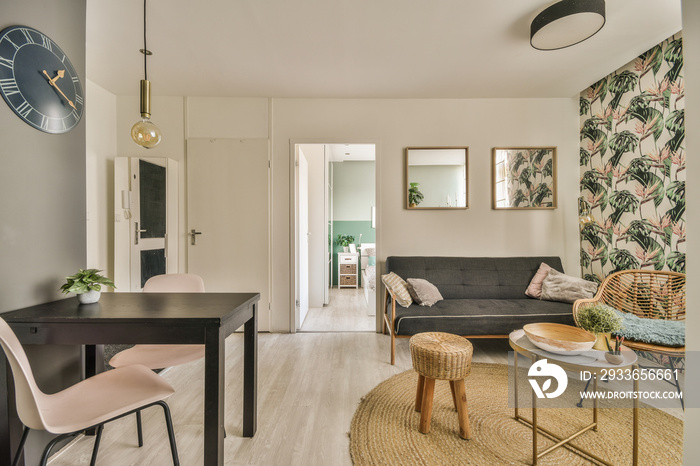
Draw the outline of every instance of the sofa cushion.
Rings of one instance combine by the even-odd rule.
[[[528,323],[547,322],[575,325],[570,304],[521,298],[522,299],[447,299],[437,302],[431,309],[414,304],[406,308],[397,308],[396,313],[395,330],[397,335],[413,335],[420,332],[437,331],[467,336],[472,335],[507,335],[514,330],[519,329]]]
[[[552,267],[543,262],[541,263],[539,268],[535,275],[530,282],[527,289],[525,290],[525,294],[531,298],[540,299],[542,292],[542,284],[544,280],[547,276]]]
[[[577,277],[569,276],[555,270],[550,270],[542,285],[541,299],[551,301],[559,301],[567,303],[572,303],[578,299],[590,299],[595,295],[598,286],[596,283],[583,279]]]
[[[381,276],[382,280],[385,285],[392,293],[395,297],[398,304],[404,307],[409,306],[414,302],[408,289],[407,283],[399,276],[392,272]]]
[[[521,299],[531,280],[543,262],[556,270],[563,271],[561,260],[557,257],[502,257],[498,258],[482,257],[469,258],[457,257],[389,256],[385,262],[386,272],[393,272],[402,277],[423,278],[436,286],[445,300],[458,299]]]
[[[407,278],[408,285],[408,289],[414,301],[421,306],[431,307],[437,302],[444,299],[443,298],[438,289],[432,284],[426,280],[423,279]]]

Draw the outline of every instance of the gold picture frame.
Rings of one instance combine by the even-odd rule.
[[[557,147],[494,147],[492,151],[492,208],[497,210],[532,209],[557,209]]]

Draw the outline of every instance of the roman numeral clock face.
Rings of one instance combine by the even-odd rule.
[[[23,120],[34,128],[49,133],[66,133],[76,126],[82,117],[84,106],[84,92],[75,68],[60,47],[47,36],[33,28],[21,26],[11,26],[0,32],[0,93],[12,110]]]

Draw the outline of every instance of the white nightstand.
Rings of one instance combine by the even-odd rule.
[[[349,287],[358,288],[358,253],[352,253],[338,252],[338,288]]]

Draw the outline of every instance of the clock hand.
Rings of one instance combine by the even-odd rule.
[[[63,78],[65,74],[65,70],[59,70],[56,75],[57,76],[50,80],[55,84],[56,82],[59,78]]]
[[[52,79],[44,69],[43,74],[48,78],[49,84],[55,88],[63,97],[73,109],[77,110],[74,104],[64,93],[56,84],[55,81],[64,76],[65,70],[59,70],[57,76]]]

